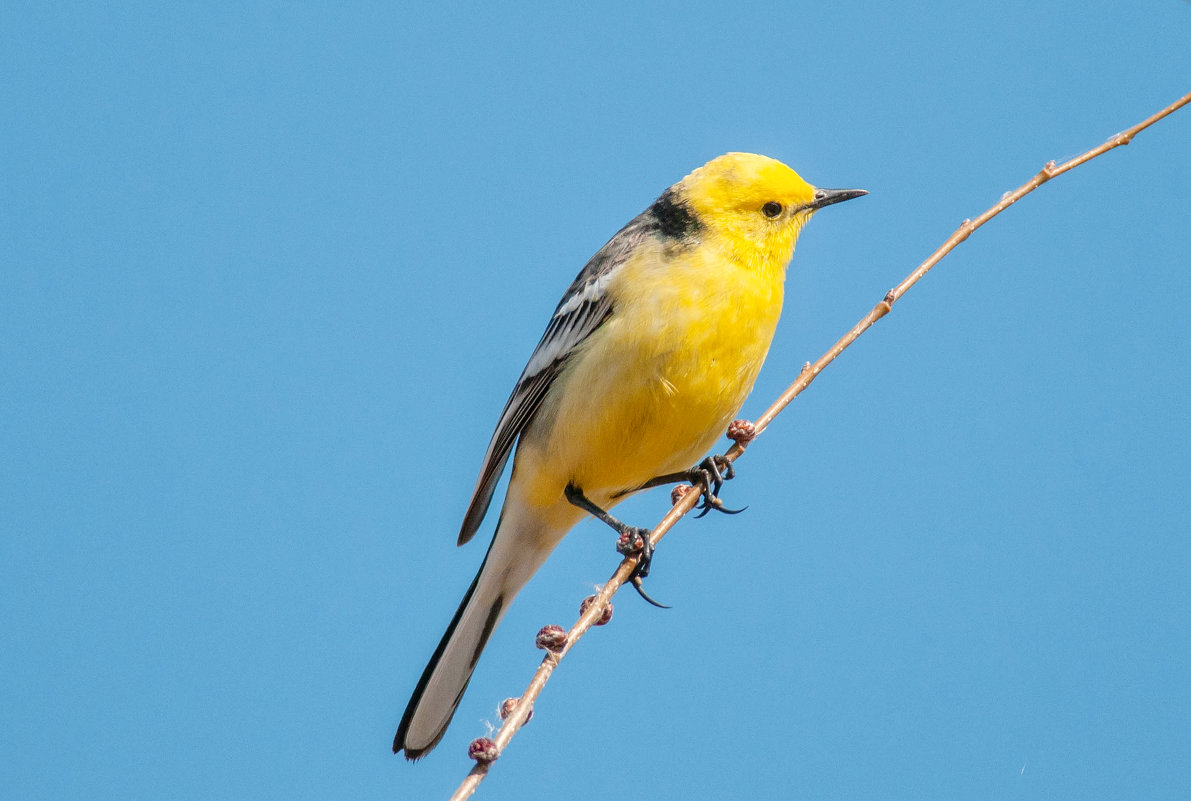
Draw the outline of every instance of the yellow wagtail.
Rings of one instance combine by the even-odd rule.
[[[766,357],[781,311],[785,272],[802,227],[819,208],[867,194],[862,190],[815,189],[783,163],[755,154],[731,153],[712,160],[671,187],[595,254],[564,294],[503,411],[489,445],[458,539],[460,545],[473,538],[490,504],[499,479],[516,443],[513,471],[495,534],[485,559],[419,681],[398,728],[392,748],[413,760],[432,750],[445,733],[487,640],[514,598],[568,531],[588,512],[623,531],[632,531],[604,511],[627,495],[676,475],[696,476],[690,466],[706,454],[742,406]],[[710,476],[703,480],[706,498],[713,499]],[[703,462],[714,473],[715,462]]]

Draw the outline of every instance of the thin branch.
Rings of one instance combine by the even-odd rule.
[[[828,365],[878,320],[885,316],[899,299],[943,258],[979,228],[1044,183],[1113,149],[1130,143],[1138,133],[1191,102],[1191,92],[1139,124],[1112,137],[1104,143],[1060,165],[1052,161],[1018,189],[1005,194],[999,202],[974,219],[965,220],[943,244],[899,284],[888,292],[882,300],[814,363],[805,365],[800,375],[755,422],[755,435],[759,435]],[[594,625],[613,596],[628,579],[636,567],[639,557],[633,554],[626,557],[569,631],[561,649],[547,652],[529,684],[493,739],[496,753],[500,754],[523,724],[554,669],[583,635]],[[699,502],[699,492],[686,492],[650,533],[650,541],[656,545],[674,525]],[[491,762],[479,761],[451,797],[451,801],[463,801],[471,796],[490,769]],[[740,440],[725,453],[727,460],[734,461],[742,455],[748,440]]]

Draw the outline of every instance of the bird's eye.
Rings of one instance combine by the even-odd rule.
[[[762,212],[767,218],[775,218],[781,214],[783,209],[782,205],[779,203],[771,201],[763,205]]]

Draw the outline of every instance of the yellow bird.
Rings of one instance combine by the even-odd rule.
[[[460,545],[473,538],[489,506],[501,474],[516,444],[513,471],[494,537],[478,573],[420,679],[397,730],[392,748],[413,761],[433,749],[444,735],[485,644],[515,596],[572,527],[589,513],[599,514],[660,476],[689,472],[723,433],[749,394],[768,351],[782,308],[785,272],[801,229],[818,209],[866,194],[863,190],[816,189],[780,161],[756,154],[728,153],[693,171],[622,228],[584,267],[563,296],[504,409],[491,440],[458,539]]]

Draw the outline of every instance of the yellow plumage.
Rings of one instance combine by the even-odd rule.
[[[615,315],[588,339],[558,379],[563,388],[522,436],[515,465],[532,484],[535,504],[570,506],[561,494],[568,482],[580,487],[597,504],[608,507],[614,494],[641,485],[654,476],[686,469],[705,455],[743,403],[764,360],[781,309],[782,283],[737,264],[726,264],[700,249],[665,260],[647,250],[626,263],[611,294],[632,287],[631,297],[617,303]],[[682,271],[685,281],[676,285],[670,271]],[[720,284],[731,283],[731,292]]]
[[[604,510],[655,477],[688,469],[707,453],[742,406],[767,354],[781,312],[785,271],[802,227],[817,208],[864,194],[858,190],[816,190],[785,165],[763,156],[735,153],[719,157],[684,178],[617,234],[587,265],[564,296],[501,417],[460,534],[461,544],[471,537],[484,514],[501,471],[516,441],[513,473],[493,545],[407,707],[393,746],[413,759],[432,749],[444,733],[486,640],[514,596],[572,526],[587,515],[563,495],[569,485]]]

